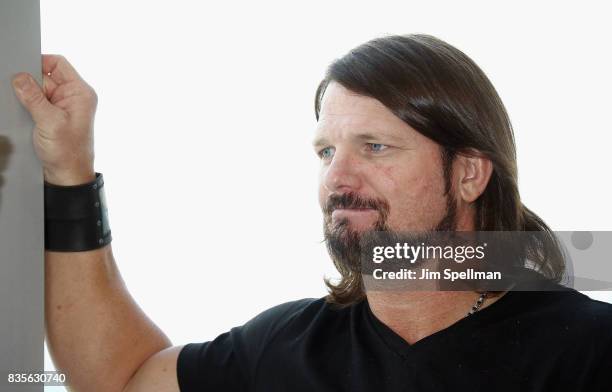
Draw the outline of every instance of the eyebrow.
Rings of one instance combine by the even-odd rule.
[[[378,140],[381,138],[390,139],[396,142],[403,142],[407,141],[404,138],[386,133],[380,133],[376,134],[372,133],[364,132],[350,137],[359,141],[373,141]],[[325,136],[317,136],[313,141],[313,147],[320,147],[325,146],[330,144]]]

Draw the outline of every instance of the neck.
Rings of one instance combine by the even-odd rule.
[[[411,345],[424,338],[448,327],[460,320],[465,318],[480,296],[479,292],[468,291],[380,291],[368,290],[367,295],[368,302],[373,313],[377,318]],[[460,206],[457,210],[457,214],[455,218],[455,231],[471,231],[475,230],[474,219],[474,210]],[[480,309],[486,308],[498,300],[503,295],[487,296]]]
[[[463,291],[416,291],[406,292],[368,291],[367,296],[368,302],[372,311],[377,318],[410,344],[414,343],[432,334],[448,327],[466,316],[479,297],[480,293]],[[487,298],[480,309],[484,308],[495,302],[499,297]]]

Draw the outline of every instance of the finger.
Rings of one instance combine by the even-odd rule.
[[[90,86],[83,82],[70,82],[70,83],[59,85],[54,89],[51,96],[47,96],[49,101],[55,106],[66,109],[64,107],[64,101],[74,97],[78,97],[81,103],[91,103],[90,99],[93,100],[95,93],[93,89]]]
[[[31,75],[24,73],[20,73],[14,77],[12,82],[17,98],[30,113],[34,121],[38,124],[42,123],[52,117],[54,117],[59,109],[54,107],[47,99],[44,94],[43,91]]]
[[[42,67],[43,73],[50,77],[56,84],[63,84],[71,81],[82,80],[80,76],[72,66],[63,56],[57,55],[42,55]]]
[[[53,103],[52,97],[58,86],[58,84],[54,82],[52,78],[49,76],[45,74],[43,74],[43,90],[46,97]]]

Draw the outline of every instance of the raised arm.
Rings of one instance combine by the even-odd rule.
[[[130,295],[121,277],[113,257],[111,246],[83,252],[45,252],[45,314],[47,339],[50,353],[58,370],[66,373],[70,391],[178,391],[176,372],[176,361],[180,347],[172,348],[169,340],[143,312]],[[94,166],[93,130],[97,99],[95,92],[78,74],[64,57],[52,55],[42,55],[43,84],[42,89],[29,74],[18,74],[13,81],[16,95],[32,116],[36,125],[33,136],[35,150],[43,166],[45,181],[58,185],[77,185],[89,182],[95,179]]]

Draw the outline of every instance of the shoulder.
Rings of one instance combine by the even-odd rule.
[[[592,321],[595,322],[612,322],[612,304],[592,299],[586,295],[576,290],[558,285],[556,285],[550,290],[545,291],[523,292],[517,292],[523,297],[521,302],[527,309],[531,309],[529,302],[533,305],[533,309],[544,312],[549,312],[558,316],[573,319],[580,319],[586,322]]]
[[[566,353],[576,361],[573,370],[576,374],[582,373],[587,380],[594,386],[588,390],[609,390],[611,381],[609,371],[612,367],[612,315],[612,304],[592,299],[581,293],[572,290],[566,296],[564,310],[565,315],[561,320],[559,328],[565,332],[564,344]]]
[[[514,291],[515,300],[514,307],[532,315],[545,315],[552,320],[565,320],[570,321],[575,320],[585,324],[590,324],[597,325],[603,323],[610,326],[612,322],[612,304],[592,299],[586,295],[574,289],[544,279],[537,281],[533,278],[529,278],[529,282],[537,283],[532,291],[528,286],[528,281],[523,284],[519,284],[519,291]]]
[[[282,331],[287,330],[287,326],[292,324],[294,319],[302,317],[305,312],[316,310],[323,305],[323,301],[318,299],[306,298],[277,305],[262,312],[241,326],[236,327],[218,336],[214,340],[201,343],[191,343],[184,346],[178,355],[177,366],[178,382],[182,390],[245,390],[255,375],[258,363],[263,353],[269,346],[271,341]]]
[[[592,299],[586,295],[575,290],[565,288],[557,291],[535,292],[523,292],[518,295],[522,297],[516,308],[523,308],[519,312],[519,319],[525,321],[523,327],[533,331],[533,334],[541,336],[543,340],[555,340],[561,345],[566,347],[577,344],[585,350],[593,350],[597,351],[604,350],[609,352],[612,348],[612,304],[599,301]]]
[[[565,305],[566,310],[576,322],[584,326],[589,326],[594,330],[600,330],[608,335],[612,328],[612,304],[592,299],[586,295],[573,290],[566,296]]]
[[[245,334],[261,334],[265,332],[270,333],[286,324],[299,315],[306,309],[319,301],[319,300],[312,298],[306,298],[287,302],[274,306],[260,313],[244,324],[241,328]]]
[[[235,340],[249,347],[252,354],[257,353],[257,358],[270,348],[310,336],[316,336],[320,339],[335,337],[347,331],[347,327],[359,313],[359,306],[337,307],[327,302],[325,297],[317,299],[311,298],[302,299],[281,304],[266,310],[256,316],[241,326],[233,329],[230,333],[235,336]]]
[[[321,306],[322,299],[310,298],[303,298],[305,299],[300,299],[283,303],[272,307],[262,312],[253,318],[249,323],[273,323],[282,322],[282,321],[295,316],[299,314],[309,307],[316,306],[316,307]]]
[[[612,322],[612,304],[595,300],[584,294],[573,289],[566,289],[545,293],[551,300],[547,303],[552,309],[556,309],[574,318],[579,318],[585,321],[593,321]]]
[[[500,298],[497,312],[493,309],[493,317],[515,331],[542,342],[547,342],[568,348],[573,344],[580,343],[584,349],[593,349],[592,342],[599,341],[598,345],[609,345],[612,341],[612,336],[609,332],[612,328],[612,304],[595,300],[576,290],[546,280],[537,286],[542,290],[526,290],[524,286],[520,286]]]
[[[278,332],[297,325],[305,326],[311,323],[325,313],[329,311],[329,305],[324,298],[306,298],[284,303],[277,305],[262,312],[250,320],[241,327],[241,332],[248,338],[254,341],[265,342],[271,340]]]

